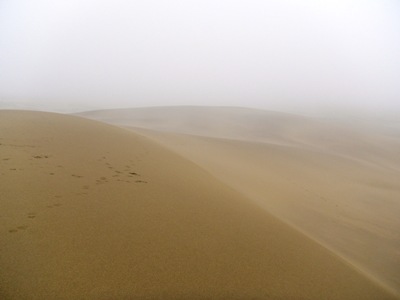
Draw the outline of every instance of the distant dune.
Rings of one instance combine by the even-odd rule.
[[[77,117],[46,113],[22,111],[0,111],[0,208],[0,299],[395,299],[385,289],[336,255],[303,234],[282,222],[256,204],[193,163],[143,136],[124,129]]]
[[[269,212],[292,225],[346,259],[370,276],[382,282],[390,289],[400,292],[400,173],[400,136],[392,123],[389,132],[385,124],[352,121],[347,123],[282,113],[240,108],[212,107],[161,107],[153,108],[96,111],[80,114],[87,117],[134,129],[192,161]]]
[[[284,145],[289,145],[323,151],[370,162],[375,162],[400,171],[400,156],[398,155],[400,147],[400,129],[393,128],[390,135],[385,135],[360,129],[356,121],[345,126],[338,122],[286,113],[268,111],[246,108],[224,107],[158,107],[93,111],[77,114],[82,116],[121,126],[150,129],[163,132],[179,133],[200,136]],[[367,121],[361,124],[366,127]],[[374,123],[372,126],[377,127]]]

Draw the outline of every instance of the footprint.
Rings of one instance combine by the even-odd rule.
[[[137,180],[134,182],[139,183],[147,183],[147,181]]]
[[[11,229],[10,228],[9,233],[15,233],[19,230],[15,229]]]
[[[22,226],[17,226],[17,229],[24,230],[28,228],[28,226],[26,225],[20,225]]]
[[[27,217],[32,219],[36,217],[36,214],[34,213],[28,213],[28,216]]]
[[[49,156],[47,155],[39,156],[41,155],[37,155],[32,157],[38,159],[45,158],[49,158]]]
[[[129,174],[133,175],[137,175],[138,177],[139,174],[135,172],[129,172]]]

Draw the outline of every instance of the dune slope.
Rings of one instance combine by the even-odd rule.
[[[217,107],[162,107],[120,110],[109,110],[83,113],[84,116],[132,128],[153,139],[199,165],[276,216],[290,223],[351,262],[392,289],[400,293],[400,201],[400,140],[394,133],[394,128],[388,131],[386,123],[379,124],[366,120],[355,120],[347,124],[341,122],[280,113],[241,108]]]
[[[76,117],[45,113],[14,111],[0,111],[0,208],[0,298],[5,299],[214,299],[393,299],[390,294],[332,253],[267,213],[256,205],[190,162],[141,136],[120,128]]]
[[[143,133],[200,165],[221,180],[257,203],[275,216],[290,223],[351,262],[372,276],[388,285],[393,290],[400,290],[400,234],[400,202],[399,172],[320,152],[278,145],[273,145],[173,134],[142,130]]]

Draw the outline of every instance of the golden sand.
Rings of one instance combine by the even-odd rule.
[[[274,217],[254,201],[244,196],[192,162],[141,135],[113,126],[76,117],[48,113],[13,111],[0,111],[0,196],[0,299],[342,299],[395,299],[385,289],[326,248]]]
[[[400,183],[400,135],[382,124],[373,123],[367,120],[355,120],[345,125],[341,122],[267,111],[241,108],[213,107],[163,107],[87,112],[85,116],[132,128],[196,163],[216,177],[258,204],[272,214],[290,224],[327,247],[376,280],[384,283],[387,287],[400,293]]]

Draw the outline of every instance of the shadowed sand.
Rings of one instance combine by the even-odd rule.
[[[394,124],[381,124],[355,120],[349,124],[288,114],[241,108],[195,107],[150,108],[100,111],[84,113],[85,116],[124,126],[131,127],[196,163],[233,188],[254,201],[271,213],[291,224],[337,253],[375,279],[382,282],[390,289],[400,292],[400,180],[400,132]]]
[[[120,128],[76,117],[45,113],[16,111],[0,111],[0,191],[0,299],[269,299],[393,299],[389,293],[339,257],[269,214],[257,204],[243,196],[193,163],[142,136]]]

